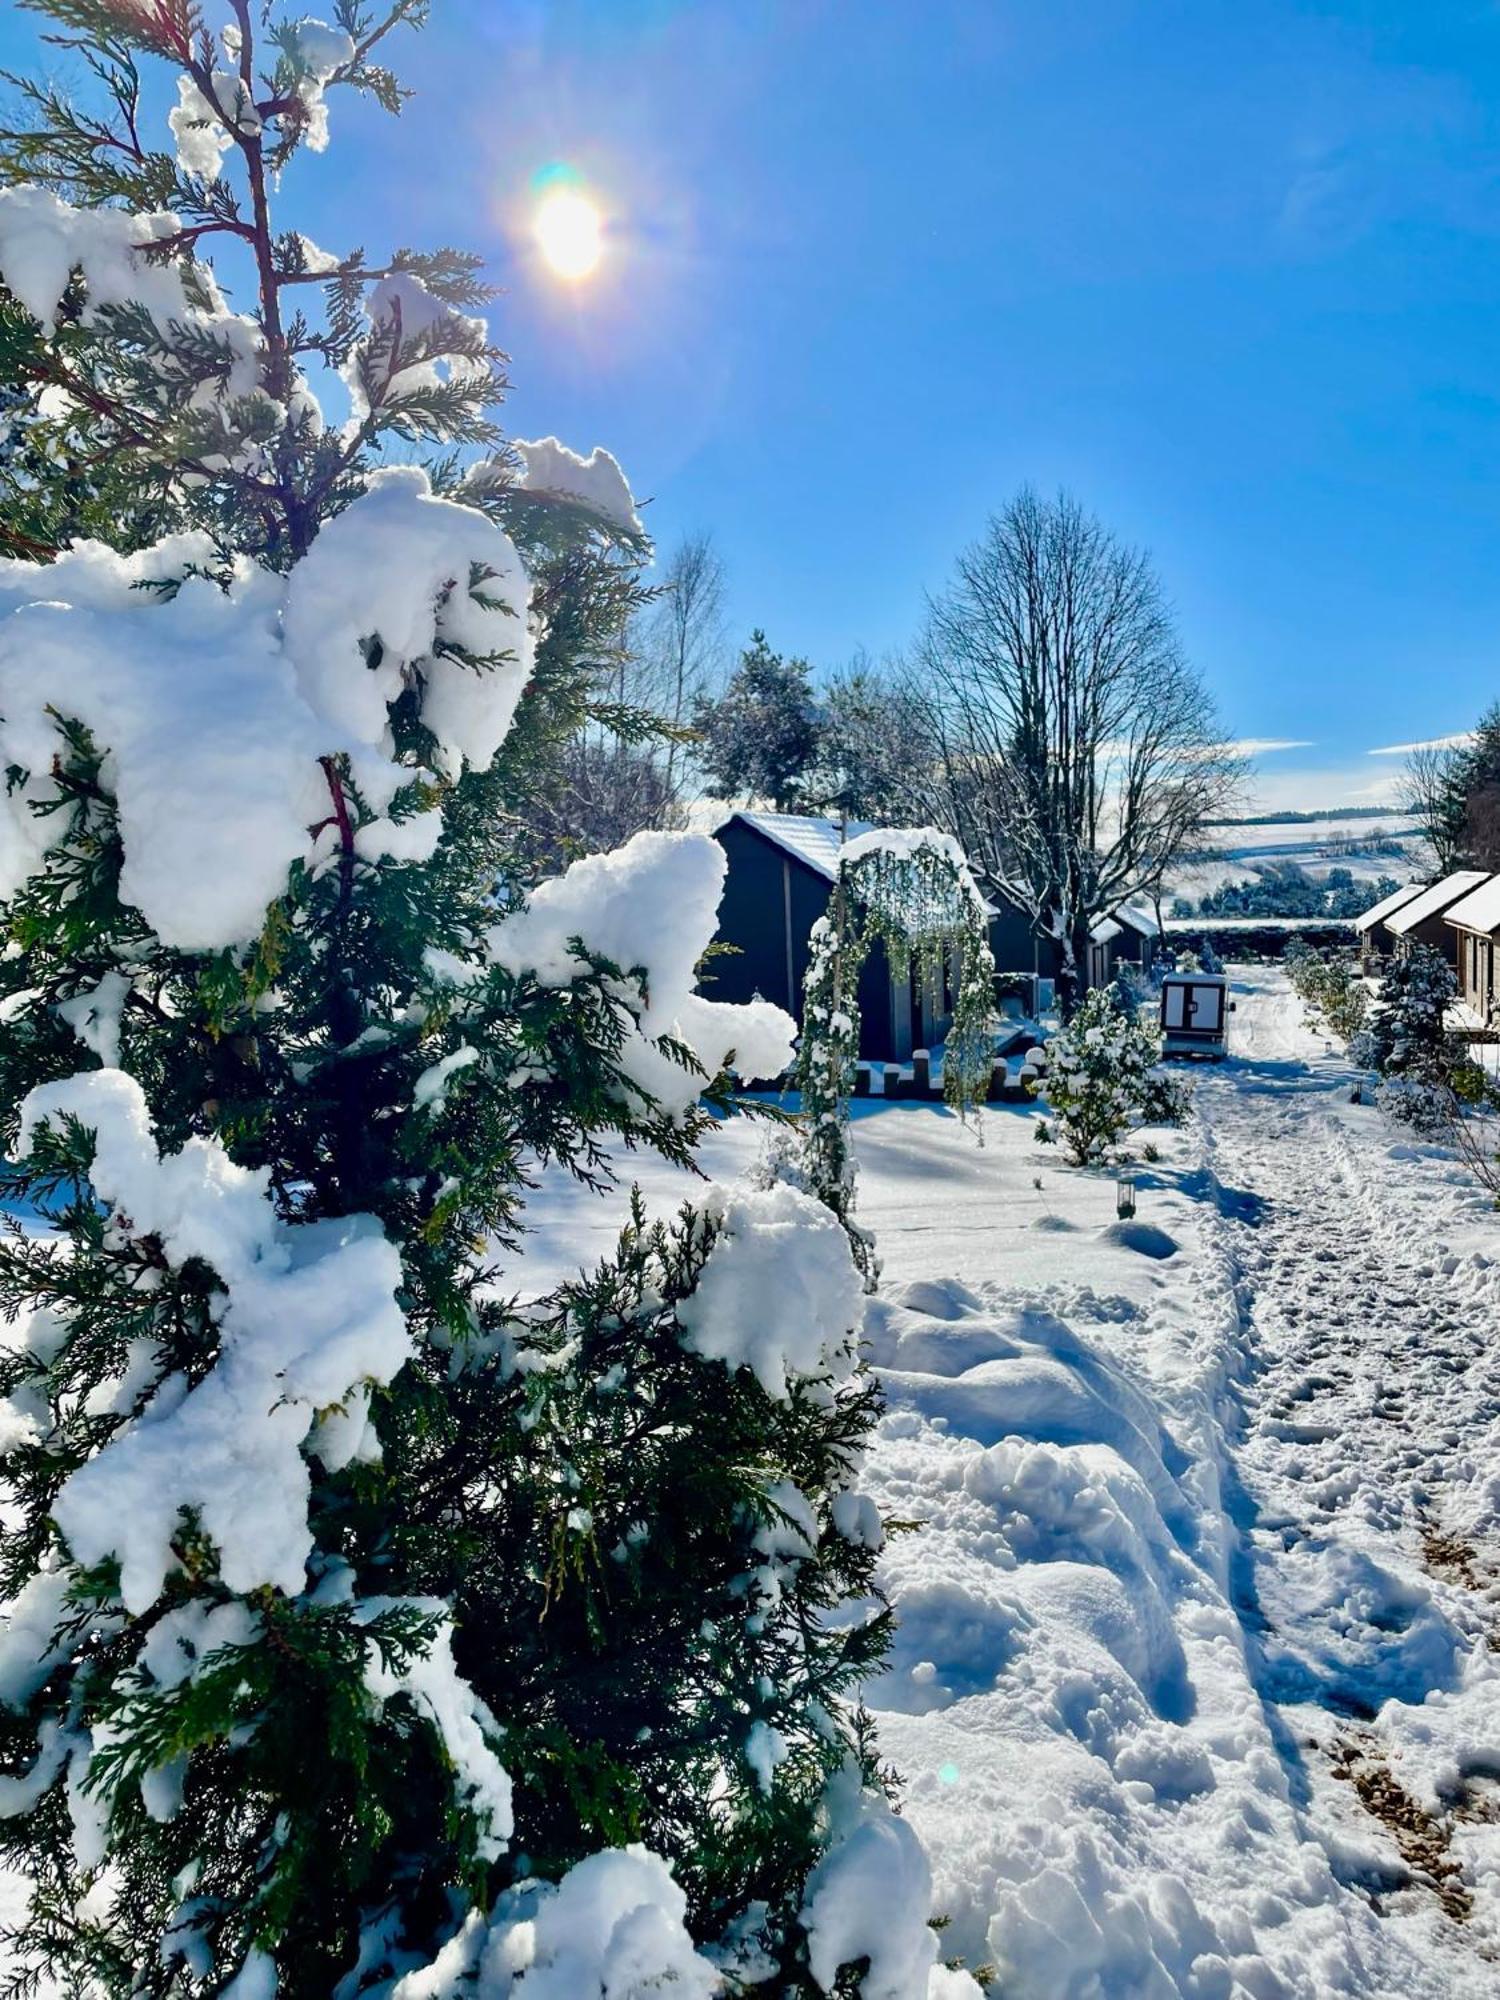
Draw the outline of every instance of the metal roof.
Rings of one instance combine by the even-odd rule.
[[[1464,897],[1446,912],[1445,921],[1459,927],[1486,934],[1493,932],[1500,926],[1500,875],[1491,875],[1480,887]]]
[[[742,820],[830,884],[834,879],[841,847],[859,836],[877,830],[873,823],[851,819],[843,826],[822,816],[786,814],[738,809],[728,817]],[[987,915],[998,915],[995,905],[981,887],[980,896]]]
[[[740,810],[731,816],[741,819],[825,880],[832,882],[837,868],[839,851],[844,842],[872,829],[869,822],[851,820],[844,829],[830,819],[814,816]]]
[[[1419,924],[1431,918],[1443,915],[1448,909],[1488,879],[1488,871],[1468,870],[1453,873],[1425,889],[1386,920],[1388,929],[1395,935],[1406,935]]]
[[[1373,928],[1376,924],[1386,921],[1391,915],[1420,894],[1427,885],[1419,882],[1404,885],[1355,919],[1355,928],[1362,931]]]

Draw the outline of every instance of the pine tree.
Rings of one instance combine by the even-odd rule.
[[[698,700],[693,719],[702,739],[700,754],[710,791],[720,798],[768,799],[778,811],[806,810],[810,803],[809,788],[820,740],[820,721],[810,682],[810,667],[804,659],[788,659],[772,650],[763,631],[757,630],[720,698]]]
[[[881,1524],[855,1483],[877,1396],[856,1355],[860,1278],[836,1218],[791,1187],[713,1195],[664,1224],[636,1209],[613,1258],[563,1286],[528,1282],[526,1206],[543,1168],[602,1184],[622,1144],[687,1162],[709,1116],[733,1109],[728,1076],[778,1073],[792,1025],[772,1007],[724,1008],[692,991],[723,871],[713,842],[647,834],[526,893],[539,754],[586,714],[594,653],[631,605],[644,538],[611,459],[503,441],[493,415],[505,387],[476,260],[456,250],[330,257],[272,215],[279,171],[357,94],[400,108],[384,45],[425,3],[271,23],[241,0],[216,40],[190,0],[35,0],[105,92],[101,111],[23,81],[33,120],[0,147],[0,303],[25,414],[45,448],[0,466],[36,544],[0,567],[0,1083],[10,1228],[0,1247],[5,1542],[0,1562],[0,1854],[33,1880],[31,1918],[5,1948],[17,1994],[42,1963],[71,1990],[173,1996],[361,1995],[436,1957],[472,1985],[488,1941],[587,1991],[577,1904],[621,1930],[642,1980],[813,1994],[866,1953],[837,1874],[849,1852],[878,1920],[880,1871],[922,1869],[913,1837],[888,1813],[855,1687],[880,1659],[887,1622],[872,1581]],[[144,137],[142,64],[159,57],[179,75],[174,158]],[[231,312],[212,278],[215,250],[248,251],[259,279],[253,312]],[[324,369],[347,385],[349,422],[324,421],[311,377]],[[425,467],[380,464],[392,445],[428,451]],[[936,1951],[923,1927],[903,1946],[919,1969]]]

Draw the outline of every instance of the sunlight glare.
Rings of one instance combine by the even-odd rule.
[[[603,250],[600,212],[590,200],[575,191],[563,190],[550,194],[542,203],[535,216],[535,235],[544,258],[555,274],[569,281],[578,281],[590,275],[599,262]]]

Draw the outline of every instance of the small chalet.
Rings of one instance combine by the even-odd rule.
[[[707,990],[716,999],[740,1002],[759,997],[776,1002],[800,1022],[812,927],[828,910],[842,841],[871,829],[855,821],[842,828],[830,819],[738,809],[714,829],[728,862],[716,942],[735,948],[709,960]],[[878,943],[868,956],[860,980],[861,1059],[876,1062],[907,1062],[917,1048],[930,1048],[941,1041],[951,1021],[955,967],[940,981],[927,981],[917,972],[897,979]],[[990,939],[999,973],[1042,972],[1043,950],[1020,907],[990,892]],[[1044,977],[1053,976],[1049,957]]]
[[[1458,933],[1446,923],[1447,912],[1488,879],[1487,871],[1466,870],[1454,873],[1427,887],[1382,921],[1393,940],[1393,948],[1398,957],[1407,954],[1419,943],[1441,951],[1456,967],[1458,954]]]
[[[1405,885],[1355,919],[1355,929],[1359,938],[1361,958],[1367,969],[1380,960],[1391,956],[1395,948],[1395,937],[1389,927],[1389,919],[1423,893],[1426,886],[1419,882]]]
[[[1088,976],[1090,987],[1110,984],[1123,964],[1144,965],[1150,962],[1159,941],[1158,925],[1146,911],[1126,904],[1092,925]]]
[[[785,1008],[800,1023],[812,927],[828,910],[842,839],[869,830],[862,822],[844,828],[825,818],[765,812],[735,811],[714,831],[728,862],[716,942],[734,948],[709,960],[707,991],[715,999],[741,1003],[759,996]],[[861,1056],[874,1061],[907,1061],[915,1048],[940,1040],[949,1018],[951,993],[932,994],[917,976],[897,982],[878,943],[868,956],[860,978]]]
[[[1497,998],[1497,948],[1500,944],[1500,876],[1491,876],[1449,908],[1445,918],[1456,944],[1456,967],[1462,1000],[1475,1012],[1481,1022],[1489,1022]]]

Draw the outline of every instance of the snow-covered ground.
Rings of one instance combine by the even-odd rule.
[[[1239,979],[1235,1062],[1198,1078],[1196,1115],[1144,1179],[1136,1234],[1109,1228],[1109,1188],[1044,1166],[1050,1213],[1037,1214],[1033,1156],[991,1143],[985,1207],[1006,1218],[976,1260],[959,1189],[883,1239],[892,1284],[871,1320],[892,1403],[870,1474],[883,1505],[926,1529],[892,1544],[887,1573],[904,1621],[893,1674],[872,1692],[888,1754],[908,1779],[908,1810],[931,1850],[952,1948],[998,1966],[1007,1996],[1118,2000],[1160,1995],[1492,1995],[1500,1991],[1500,1838],[1491,1786],[1500,1772],[1500,1662],[1492,1648],[1500,1475],[1500,1370],[1485,1357],[1500,1226],[1448,1161],[1395,1140],[1372,1110],[1347,1103],[1347,1075],[1306,1032],[1279,974]]]
[[[1319,2000],[1475,2000],[1500,1993],[1500,1374],[1491,1332],[1500,1285],[1500,1221],[1447,1157],[1396,1135],[1372,1108],[1350,1103],[1348,1070],[1300,1025],[1300,1008],[1277,971],[1235,972],[1234,1060],[1194,1072],[1195,1111],[1182,1131],[1150,1135],[1161,1158],[1140,1164],[1137,1220],[1117,1223],[1114,1178],[1074,1171],[1032,1140],[1029,1108],[991,1108],[982,1144],[940,1105],[862,1103],[855,1108],[864,1220],[877,1232],[886,1275],[867,1330],[889,1397],[866,1482],[903,1529],[888,1544],[884,1574],[902,1621],[890,1670],[867,1690],[887,1756],[904,1778],[905,1811],[931,1853],[945,1952],[994,1969],[1007,2000]],[[618,1205],[547,1182],[527,1276],[589,1260],[610,1247]],[[762,1131],[739,1120],[714,1134],[703,1165],[728,1177],[755,1160]],[[645,1169],[650,1203],[666,1208],[693,1191],[689,1176]]]
[[[1195,1072],[1195,1112],[1182,1132],[1150,1135],[1162,1158],[1140,1167],[1136,1224],[1117,1224],[1113,1178],[1076,1173],[1031,1140],[1027,1109],[991,1109],[982,1149],[941,1106],[857,1105],[863,1219],[876,1231],[887,1277],[868,1329],[890,1402],[867,1476],[887,1513],[917,1527],[892,1539],[885,1572],[902,1621],[891,1671],[869,1689],[886,1752],[905,1780],[906,1811],[931,1851],[947,1950],[997,1970],[1006,2000],[1280,2000],[1338,1994],[1466,2000],[1500,1992],[1500,1368],[1490,1334],[1500,1274],[1500,1223],[1450,1159],[1397,1136],[1372,1108],[1349,1103],[1349,1071],[1308,1032],[1279,972],[1237,972],[1232,1062]],[[563,1261],[608,1244],[607,1216],[575,1199],[549,1203],[548,1250]],[[705,1162],[716,1175],[748,1164],[759,1140],[743,1123],[717,1135]],[[650,1190],[664,1204],[684,1186],[656,1174]]]

